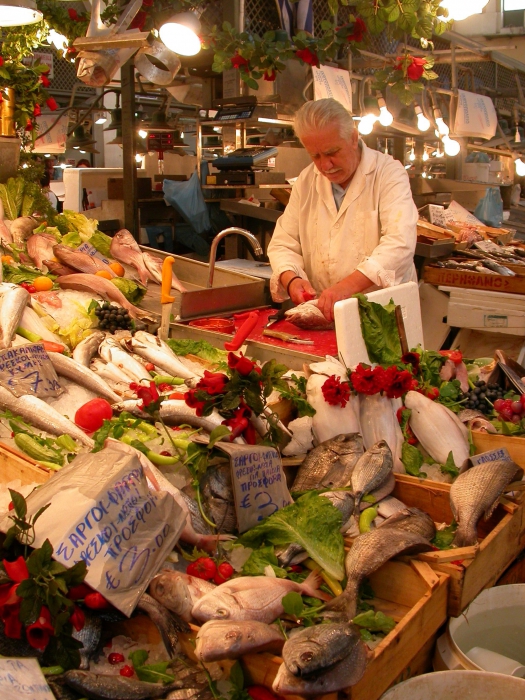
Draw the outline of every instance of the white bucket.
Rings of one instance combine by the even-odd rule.
[[[523,666],[525,666],[525,584],[515,584],[486,589],[472,602],[462,615],[449,621],[447,632],[438,639],[434,659],[434,667],[436,671],[469,669],[494,671],[498,667],[498,672],[523,677]],[[483,654],[475,651],[471,653],[474,648],[481,648],[495,654]],[[497,662],[496,654],[505,657],[498,666],[492,665]]]
[[[477,671],[445,671],[416,676],[391,688],[382,696],[381,700],[525,700],[525,680],[500,674]]]

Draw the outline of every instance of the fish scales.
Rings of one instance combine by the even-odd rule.
[[[289,638],[284,645],[282,652],[282,658],[287,668],[295,677],[307,677],[326,669],[349,655],[354,647],[360,640],[360,634],[356,627],[345,622],[320,624],[305,628]]]
[[[480,464],[471,468],[459,475],[451,486],[450,495],[451,508],[458,527],[452,544],[460,547],[473,545],[477,543],[477,524],[484,513],[486,520],[490,517],[496,506],[499,498],[508,484],[513,481],[516,476],[523,473],[520,467],[512,461],[497,460]]]
[[[195,654],[198,659],[203,662],[218,661],[228,659],[236,659],[245,654],[265,651],[280,652],[284,643],[283,635],[278,628],[258,621],[241,621],[209,620],[198,630]]]
[[[384,528],[393,527],[399,530],[403,530],[419,534],[429,541],[433,539],[436,533],[436,527],[431,517],[426,513],[414,507],[409,507],[394,513],[379,525],[376,527]]]
[[[183,683],[179,680],[166,685],[141,681],[121,676],[117,676],[97,674],[82,670],[71,670],[64,673],[61,678],[69,687],[79,692],[85,697],[106,700],[145,700],[164,697],[170,691],[183,687]]]
[[[351,483],[356,501],[355,506],[355,512],[359,514],[359,507],[362,497],[366,494],[381,486],[392,472],[393,466],[393,459],[392,452],[386,441],[381,440],[363,454],[356,464],[351,476]]]
[[[322,443],[309,452],[298,471],[291,490],[295,492],[311,490],[318,488],[334,488],[348,486],[352,472],[358,460],[363,454],[363,444],[361,436],[355,432],[347,434],[341,434]]]

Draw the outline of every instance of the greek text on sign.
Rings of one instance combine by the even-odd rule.
[[[76,250],[80,252],[86,253],[92,257],[95,257],[107,264],[111,262],[106,258],[93,246],[87,242],[85,242],[78,246]]]
[[[0,658],[0,694],[4,700],[20,700],[24,698],[28,700],[54,700],[54,696],[46,681],[39,664],[36,658]]]
[[[238,526],[238,531],[242,533],[257,525],[260,521],[293,502],[287,487],[286,480],[279,453],[275,448],[263,446],[241,445],[223,442],[218,442],[215,446],[229,454]]]
[[[63,393],[56,373],[42,343],[33,343],[5,349],[0,351],[0,385],[12,392],[14,396],[19,397],[27,394],[31,394],[40,398],[56,397]]]

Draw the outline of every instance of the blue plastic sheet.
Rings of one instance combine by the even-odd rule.
[[[503,218],[503,203],[499,187],[490,187],[486,189],[486,195],[479,201],[473,215],[488,226],[498,228],[502,226]]]
[[[189,179],[183,182],[168,180],[163,180],[163,186],[164,198],[167,203],[172,206],[179,212],[186,222],[190,224],[197,234],[202,234],[211,230],[211,225],[207,207],[202,192],[199,180],[195,171]]]

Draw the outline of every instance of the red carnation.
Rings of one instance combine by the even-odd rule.
[[[26,124],[24,128],[25,131],[28,132],[33,130],[33,124],[29,118],[28,117]]]
[[[79,16],[76,10],[71,8],[67,9],[69,17],[72,21],[77,21],[79,20]]]
[[[398,370],[396,366],[391,366],[386,370],[385,375],[384,388],[388,398],[398,398],[411,389],[413,380],[412,374],[407,370]]]
[[[366,25],[362,19],[358,17],[355,21],[352,33],[347,36],[347,41],[354,41],[358,43],[362,41],[367,30]]]
[[[34,106],[33,115],[35,117],[37,117],[41,115],[41,108],[39,104],[35,104]]]
[[[348,382],[342,382],[339,378],[332,374],[325,382],[322,387],[322,391],[325,401],[331,405],[345,407],[350,397],[350,388]]]
[[[134,382],[130,383],[130,389],[136,393],[137,397],[142,400],[142,404],[137,405],[141,410],[145,410],[149,406],[159,400],[160,396],[158,392],[157,387],[154,381],[151,381],[149,387],[144,385],[140,385]]]
[[[319,60],[316,54],[308,48],[304,48],[296,51],[295,54],[299,59],[308,64],[314,66],[319,67]]]
[[[51,622],[51,615],[47,607],[43,606],[42,605],[39,616],[34,623],[26,627],[26,637],[28,642],[32,647],[41,651],[44,651],[48,643],[51,636],[54,636],[54,628]]]
[[[400,361],[404,364],[408,364],[412,365],[413,371],[415,373],[419,372],[420,358],[420,354],[415,352],[408,352],[403,354]]]
[[[4,60],[2,56],[0,56],[0,67],[3,66],[4,62]]]
[[[74,629],[78,632],[82,630],[85,624],[85,615],[81,608],[75,605],[73,612],[68,621],[73,625]]]
[[[224,393],[225,387],[229,380],[228,376],[222,373],[213,373],[206,370],[204,372],[204,376],[197,384],[196,388],[207,392],[208,394],[213,395]]]
[[[231,59],[231,63],[232,67],[237,68],[244,68],[244,67],[249,65],[249,61],[245,58],[240,55],[239,55],[237,51],[236,53]]]
[[[373,369],[369,367],[359,364],[351,374],[350,378],[353,387],[356,392],[371,395],[378,393],[385,387],[385,370],[380,366],[378,366]]]
[[[54,111],[58,109],[58,105],[56,101],[53,97],[50,97],[46,99],[46,104],[48,108],[52,111]]]
[[[233,352],[229,352],[228,357],[228,367],[237,371],[240,375],[244,376],[248,376],[252,371],[257,371],[260,375],[261,370],[256,364],[256,363],[244,356],[236,356]]]
[[[277,74],[275,70],[271,68],[270,68],[265,71],[263,78],[266,81],[272,82],[276,80]]]
[[[45,74],[42,74],[40,77],[40,81],[44,88],[45,87],[46,88],[50,86],[50,81]]]

